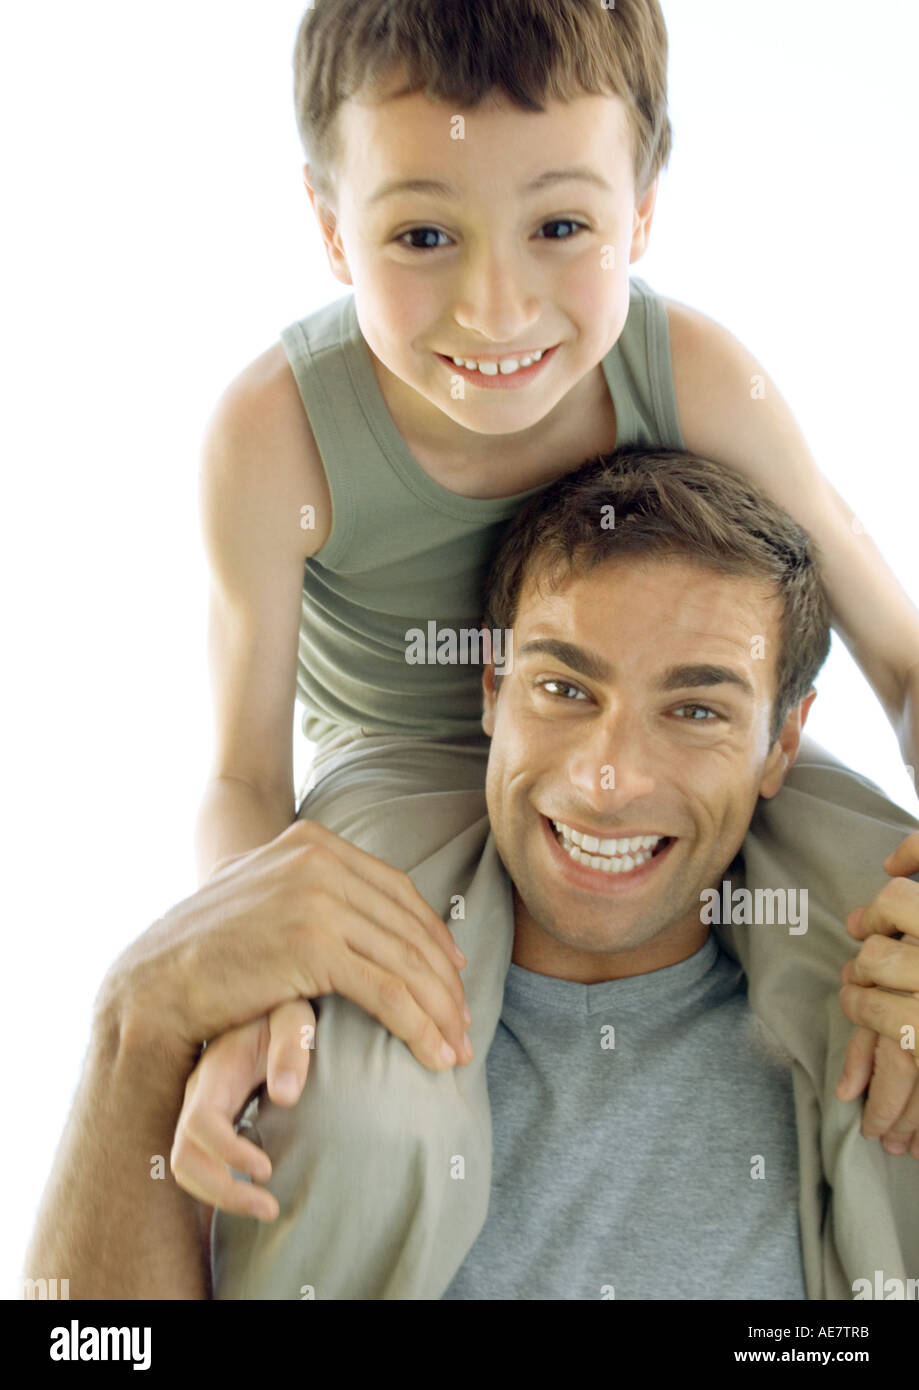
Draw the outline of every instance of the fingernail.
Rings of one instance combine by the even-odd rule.
[[[468,1004],[464,1003],[463,1008],[463,1014],[464,1020],[467,1025],[470,1025],[472,1021],[471,1013],[469,1009]]]
[[[456,1061],[456,1054],[454,1050],[448,1043],[444,1042],[440,1050],[440,1058],[448,1065],[453,1065]]]
[[[294,1099],[298,1093],[299,1081],[296,1072],[288,1070],[281,1073],[276,1077],[274,1090],[277,1095],[287,1098]]]
[[[457,959],[461,965],[465,965],[467,962],[467,956],[454,944],[454,951]]]
[[[469,1059],[473,1054],[473,1050],[470,1038],[467,1032],[464,1034],[463,1043],[464,1053]]]

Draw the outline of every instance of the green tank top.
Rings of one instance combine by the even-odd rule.
[[[280,334],[320,453],[332,499],[333,525],[325,544],[305,563],[296,691],[304,706],[302,732],[325,753],[361,734],[455,739],[481,736],[481,665],[417,660],[420,645],[406,634],[413,629],[426,635],[475,629],[480,622],[482,589],[490,558],[507,522],[524,501],[550,484],[498,499],[466,499],[438,485],[413,457],[388,411],[358,322],[352,293],[286,327]],[[602,364],[616,412],[617,443],[683,447],[673,386],[667,318],[663,302],[642,280],[632,277],[627,325]]]

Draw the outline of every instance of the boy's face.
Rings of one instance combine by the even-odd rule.
[[[338,114],[339,150],[335,211],[319,212],[331,266],[338,279],[353,285],[361,332],[395,390],[414,389],[409,408],[421,419],[434,408],[473,433],[507,435],[537,425],[600,361],[622,332],[629,304],[628,267],[645,249],[657,187],[653,186],[637,206],[631,140],[625,104],[616,96],[581,96],[568,103],[552,102],[543,113],[524,112],[502,97],[489,97],[476,109],[457,111],[417,93],[372,104],[347,101]],[[542,360],[515,372],[485,373],[456,365],[451,358],[507,365],[530,351],[542,351]],[[418,180],[438,187],[397,187]]]

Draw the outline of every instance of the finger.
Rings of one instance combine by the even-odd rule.
[[[461,1060],[466,1060],[467,1046],[466,1020],[461,1011],[463,1001],[457,1000],[450,981],[445,982],[430,958],[429,951],[435,949],[432,943],[423,941],[423,933],[412,933],[407,937],[396,931],[383,930],[374,919],[360,918],[345,927],[344,940],[350,951],[372,962],[387,972],[404,980],[417,1003],[431,1018]]]
[[[242,1216],[249,1216],[264,1221],[275,1220],[281,1211],[274,1195],[257,1185],[233,1177],[226,1167],[193,1144],[186,1142],[178,1164],[172,1168],[178,1184],[198,1200],[230,1213]]]
[[[375,1018],[395,1036],[405,1042],[416,1059],[430,1069],[443,1070],[456,1065],[457,1055],[428,1012],[418,1003],[404,979],[379,966],[370,958],[348,950],[343,956],[341,964],[336,966],[332,986],[334,992],[345,995]]]
[[[845,984],[840,991],[840,1001],[844,1014],[855,1024],[871,1029],[893,1040],[898,1045],[905,1042],[908,1046],[904,1050],[916,1057],[919,1034],[919,1000],[909,995],[899,995],[878,987],[864,987],[853,984]]]
[[[380,891],[390,897],[413,916],[433,937],[450,959],[465,964],[467,958],[454,941],[444,922],[424,898],[406,874],[365,851],[316,822],[306,820],[297,822],[306,828],[305,833],[309,839],[321,844],[330,845],[346,866]]]
[[[862,1093],[871,1079],[878,1037],[874,1031],[859,1027],[850,1039],[846,1049],[843,1071],[835,1092],[838,1099],[845,1101],[853,1100]]]
[[[919,1074],[910,1054],[903,1051],[889,1038],[881,1037],[878,1042],[873,1071],[866,1100],[862,1122],[862,1132],[867,1138],[876,1139],[888,1134],[898,1122],[911,1099]]]
[[[862,911],[855,926],[850,925],[855,914],[851,914],[846,923],[851,935],[864,939],[873,934],[892,936],[900,931],[919,938],[919,884],[902,877],[895,877],[888,882]]]
[[[845,921],[846,928],[849,934],[860,940],[859,925],[865,910],[865,906],[859,906],[849,913]]]
[[[269,1097],[274,1103],[286,1106],[294,1104],[300,1095],[307,1076],[311,1048],[315,1045],[316,1015],[308,1000],[296,1000],[281,1005],[272,1011],[268,1019],[269,1040],[267,1062],[267,1085]]]
[[[904,876],[919,872],[919,831],[915,831],[905,838],[901,843],[885,860],[883,864],[885,871],[893,875]]]
[[[372,924],[384,928],[385,932],[403,942],[410,943],[414,950],[407,953],[407,958],[420,965],[416,957],[419,953],[450,994],[456,1005],[458,1020],[463,1018],[462,1012],[465,1002],[465,991],[457,966],[445,953],[429,932],[407,913],[403,907],[358,876],[354,875],[340,879],[337,889],[352,907]],[[371,957],[381,964],[387,963],[374,953]],[[377,942],[378,946],[383,945],[381,937]],[[391,948],[387,959],[392,958]]]
[[[913,1137],[919,1133],[919,1071],[916,1071],[912,1083],[912,1087],[905,1105],[899,1117],[890,1128],[885,1137],[901,1145],[900,1152],[909,1151]],[[909,1059],[907,1054],[907,1066],[909,1066]]]
[[[194,1105],[181,1117],[173,1148],[177,1163],[184,1167],[185,1146],[200,1151],[218,1164],[227,1165],[260,1181],[266,1181],[271,1177],[272,1166],[268,1155],[257,1145],[236,1130],[230,1118],[218,1108],[205,1105]]]
[[[232,1030],[210,1042],[188,1081],[177,1128],[175,1145],[180,1149],[185,1139],[219,1161],[264,1179],[270,1175],[270,1162],[260,1149],[236,1133],[233,1121],[265,1078],[268,1043],[268,1019],[264,1017]]]
[[[347,889],[354,902],[339,896],[313,895],[313,916],[299,928],[291,964],[303,963],[301,993],[305,998],[335,992],[367,1007],[355,991],[367,988],[366,971],[354,969],[359,961],[370,962],[403,980],[419,1007],[429,1014],[432,1024],[457,1055],[463,1058],[467,1023],[463,1013],[464,995],[458,973],[423,929],[411,923],[402,909],[367,884],[352,878]],[[379,1018],[376,1008],[368,1010]]]
[[[909,992],[919,992],[919,944],[912,938],[893,939],[880,935],[875,935],[868,938],[857,955],[845,964],[843,975],[845,983],[867,986],[877,985],[890,990]]]

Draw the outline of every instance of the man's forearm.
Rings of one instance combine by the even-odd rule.
[[[26,1278],[69,1279],[69,1297],[78,1300],[148,1299],[209,1299],[209,1274],[200,1236],[198,1204],[176,1185],[169,1167],[169,1157],[188,1072],[187,1061],[172,1055],[155,1036],[126,1038],[115,1018],[100,1018],[95,1024],[80,1083],[43,1197],[23,1272]]]
[[[195,835],[196,858],[199,881],[202,885],[225,861],[269,842],[283,832],[295,819],[296,811],[293,794],[272,792],[240,779],[220,776],[209,779],[197,817]]]

